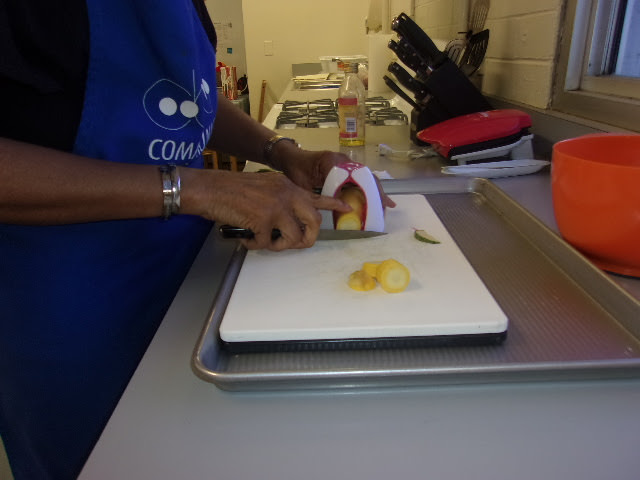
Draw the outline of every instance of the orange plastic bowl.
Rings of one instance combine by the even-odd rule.
[[[619,274],[640,277],[640,135],[612,134],[593,134],[559,142],[553,146],[551,173],[553,204],[559,230],[564,239],[575,247],[602,269]]]

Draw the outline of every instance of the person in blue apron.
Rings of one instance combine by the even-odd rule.
[[[216,91],[215,31],[202,0],[68,0],[49,2],[0,0],[0,102],[3,107],[0,128],[0,433],[16,479],[72,479],[78,475],[208,233],[214,221],[252,229],[256,237],[243,241],[248,248],[286,249],[312,246],[320,225],[319,209],[346,211],[350,208],[338,200],[313,194],[333,165],[350,160],[337,152],[308,152],[251,119]],[[202,151],[207,145],[280,169],[285,175],[203,170]],[[278,239],[270,237],[273,227],[283,232]]]

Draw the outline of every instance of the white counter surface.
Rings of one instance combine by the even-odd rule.
[[[397,478],[462,479],[574,479],[637,478],[640,471],[640,379],[581,382],[557,382],[369,390],[348,390],[312,392],[228,393],[195,377],[190,368],[190,357],[205,321],[232,248],[212,235],[204,246],[80,476],[84,480],[119,479],[216,479],[233,480],[334,479],[367,480]],[[498,180],[494,182],[551,227],[555,228],[547,173]],[[375,142],[386,140],[407,145],[403,131],[372,131],[367,131],[370,145],[356,154],[371,160],[373,169],[383,169],[399,179],[415,175],[437,175],[436,158],[401,163],[375,157]],[[296,138],[308,147],[337,148],[334,132],[296,133]],[[614,278],[635,297],[640,299],[640,279]]]

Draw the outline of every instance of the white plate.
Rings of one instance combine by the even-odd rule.
[[[468,176],[486,178],[495,178],[522,175],[534,173],[549,165],[549,161],[530,159],[519,159],[513,160],[492,162],[443,167],[442,172],[446,174],[453,175]]]

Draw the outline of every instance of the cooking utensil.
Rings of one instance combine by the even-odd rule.
[[[500,109],[468,114],[447,120],[417,132],[417,138],[421,141],[430,145],[438,153],[449,160],[456,161],[461,165],[467,162],[487,158],[496,158],[509,153],[512,159],[523,159],[532,158],[531,140],[532,136],[529,132],[531,125],[531,119],[529,115],[522,111],[510,109]]]
[[[349,162],[335,166],[329,171],[322,188],[322,195],[332,197],[338,197],[344,186],[354,186],[360,189],[365,199],[361,220],[362,224],[362,231],[385,232],[384,210],[378,185],[374,176],[369,168],[357,162]],[[321,210],[322,220],[321,229],[334,230],[337,222],[332,211]]]
[[[459,38],[449,41],[444,51],[451,60],[459,66],[462,55],[465,49],[466,41],[467,40]]]
[[[545,380],[562,381],[640,376],[639,328],[640,304],[607,275],[601,274],[580,254],[492,182],[481,179],[424,179],[411,190],[423,193],[446,229],[442,232],[425,221],[433,216],[407,217],[399,226],[402,233],[418,224],[442,241],[440,245],[425,245],[404,234],[394,238],[396,212],[405,212],[403,203],[387,213],[389,236],[355,246],[345,242],[351,257],[328,262],[324,253],[342,245],[326,242],[305,251],[278,252],[248,252],[248,257],[274,256],[275,266],[266,267],[267,275],[257,278],[245,269],[245,251],[236,250],[196,343],[190,365],[199,377],[224,391],[317,389],[336,391],[346,388],[361,393],[363,388],[425,385],[432,389],[436,385],[524,382]],[[334,319],[337,327],[341,321],[368,318],[363,308],[371,309],[374,315],[385,315],[381,304],[390,305],[386,318],[445,320],[435,304],[444,299],[443,315],[454,313],[453,322],[462,317],[451,310],[474,302],[468,295],[468,283],[451,274],[451,258],[440,250],[449,234],[457,244],[510,320],[508,337],[502,347],[454,347],[313,351],[291,354],[231,354],[222,348],[218,327],[229,311],[228,298],[235,294],[242,305],[254,304],[257,313],[249,313],[266,324],[281,313],[280,303],[288,308],[294,299],[292,323],[300,327],[310,319]],[[330,297],[313,287],[320,278],[329,279],[323,284],[350,290],[336,281],[336,267],[345,279],[354,263],[385,257],[384,245],[391,256],[418,247],[418,257],[398,259],[412,266],[412,282],[419,297],[417,311],[411,312],[405,298],[413,295],[411,286],[399,296],[349,291],[360,310],[347,313],[332,292]],[[316,254],[319,262],[304,266],[298,259],[292,266],[299,276],[292,280],[280,275],[283,257]],[[391,193],[405,193],[404,181],[390,182]],[[277,303],[273,308],[256,302],[256,296]],[[332,307],[338,314],[316,310]],[[309,297],[300,299],[294,293],[300,291]],[[257,286],[242,283],[255,278]],[[413,261],[427,264],[418,269]],[[472,317],[477,319],[479,311],[475,308]]]
[[[489,30],[487,29],[472,35],[468,41],[467,45],[461,58],[459,64],[460,69],[465,75],[470,76],[478,70],[484,59],[488,47],[489,35]]]
[[[490,0],[475,0],[470,13],[468,21],[468,29],[467,36],[469,39],[472,35],[476,34],[484,29],[484,27],[490,6]]]
[[[398,205],[388,212],[388,235],[372,240],[355,240],[351,242],[319,242],[314,248],[279,252],[248,252],[245,258],[219,330],[221,339],[229,349],[257,346],[246,342],[310,341],[327,348],[327,341],[393,339],[424,337],[449,337],[464,343],[477,334],[483,335],[482,340],[492,343],[504,337],[508,319],[461,251],[423,195],[399,195],[392,198]],[[393,257],[411,270],[411,284],[402,294],[389,294],[379,289],[365,293],[352,291],[346,284],[350,273],[361,268],[364,262],[379,261]],[[442,242],[436,245],[427,245],[413,238],[414,228],[423,228]],[[305,315],[311,305],[314,314]],[[265,317],[264,312],[278,312]],[[465,301],[459,302],[460,295],[464,295]],[[280,293],[286,285],[286,295]],[[482,334],[490,334],[489,340]]]
[[[386,235],[386,232],[381,232],[357,230],[343,230],[321,229],[316,240],[344,240],[370,238]],[[230,239],[254,239],[254,232],[249,229],[241,228],[228,225],[222,225],[218,229],[223,238]],[[272,231],[272,239],[276,239],[280,237],[281,233],[277,228]]]
[[[640,155],[640,135],[622,134],[592,134],[556,143],[553,148],[551,178],[553,205],[558,228],[564,238],[603,270],[640,278]]]

